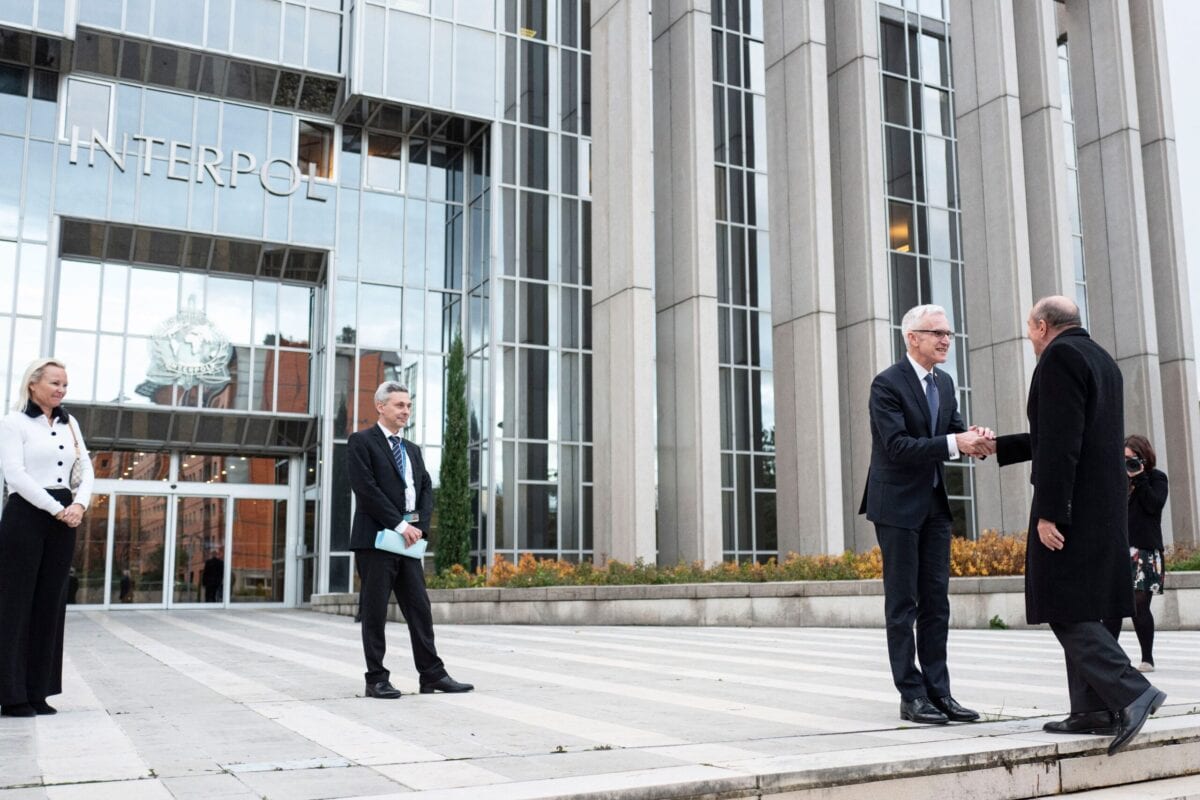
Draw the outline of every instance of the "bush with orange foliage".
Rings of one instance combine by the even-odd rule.
[[[539,559],[528,553],[522,555],[515,565],[498,554],[490,571],[480,566],[472,573],[457,565],[428,580],[429,588],[519,587],[791,581],[811,580],[824,581],[881,578],[882,559],[879,547],[865,552],[806,556],[790,553],[781,561],[771,558],[764,562],[727,562],[707,568],[698,562],[665,567],[638,561],[632,564],[612,560],[604,567],[597,567],[587,561],[576,563],[551,559]],[[979,576],[1022,575],[1024,570],[1025,535],[1007,536],[988,530],[976,540],[956,538],[951,541],[951,576]]]

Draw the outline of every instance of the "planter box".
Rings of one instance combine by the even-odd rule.
[[[755,583],[714,583],[698,584],[430,590],[435,623],[486,624],[732,626],[793,627],[883,627],[883,581],[874,580]],[[951,623],[956,628],[987,628],[995,616],[1012,628],[1025,628],[1023,576],[950,579]],[[1200,629],[1200,572],[1168,572],[1166,593],[1152,602],[1157,629],[1163,630]],[[333,614],[354,615],[357,604],[356,593],[313,595],[311,610]],[[401,619],[393,602],[388,618]]]

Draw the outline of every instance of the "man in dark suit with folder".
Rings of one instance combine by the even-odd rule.
[[[352,527],[350,546],[355,553],[361,583],[360,602],[363,647],[366,663],[366,696],[383,699],[399,698],[402,693],[390,683],[390,673],[383,665],[386,648],[385,629],[389,597],[393,592],[408,627],[421,693],[471,691],[474,686],[451,679],[436,652],[430,604],[425,585],[422,559],[376,548],[377,533],[389,529],[398,533],[409,547],[424,538],[433,508],[432,483],[424,465],[419,447],[403,439],[403,432],[412,413],[411,396],[406,386],[391,381],[381,384],[375,392],[378,423],[348,437],[349,480],[357,502]]]

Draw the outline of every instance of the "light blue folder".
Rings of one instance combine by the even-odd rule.
[[[427,546],[427,540],[423,537],[411,545],[406,545],[404,537],[393,529],[383,529],[376,534],[375,548],[384,550],[415,559],[423,559]]]

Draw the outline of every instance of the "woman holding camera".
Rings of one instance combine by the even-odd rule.
[[[61,693],[63,638],[69,572],[73,558],[76,532],[89,503],[93,478],[92,465],[76,420],[60,405],[68,387],[65,366],[55,359],[39,359],[28,367],[20,388],[20,398],[15,410],[0,420],[0,463],[9,493],[0,518],[0,717],[26,717],[56,713],[46,698]]]
[[[1168,496],[1168,477],[1156,467],[1156,453],[1145,436],[1131,435],[1125,439],[1125,464],[1129,480],[1128,527],[1135,605],[1133,623],[1141,650],[1141,662],[1137,669],[1143,672],[1151,672],[1155,670],[1153,655],[1154,622],[1149,608],[1153,595],[1162,593],[1164,570],[1163,544],[1161,526],[1162,513]],[[1120,633],[1120,619],[1107,621],[1114,638]]]

